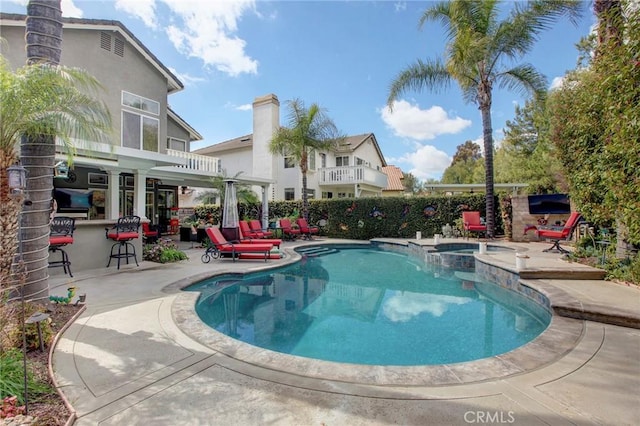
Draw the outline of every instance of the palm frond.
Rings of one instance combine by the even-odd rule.
[[[437,92],[448,88],[452,78],[444,64],[438,60],[428,60],[425,62],[421,60],[417,61],[402,71],[396,76],[391,84],[387,101],[387,107],[392,108],[394,102],[404,93],[409,90],[418,91],[425,89]]]
[[[496,82],[498,87],[523,94],[532,94],[539,98],[543,97],[546,93],[548,84],[546,77],[538,71],[530,64],[521,64],[496,75]]]

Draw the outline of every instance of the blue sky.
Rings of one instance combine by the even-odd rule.
[[[192,145],[193,150],[252,132],[251,102],[258,96],[275,93],[281,101],[281,123],[285,124],[287,112],[286,101],[295,98],[324,107],[343,133],[350,135],[374,132],[386,161],[422,179],[440,178],[459,145],[470,139],[480,144],[482,132],[480,114],[476,106],[464,103],[455,85],[438,93],[406,93],[390,114],[386,106],[389,85],[398,72],[417,59],[435,58],[444,51],[443,27],[436,23],[428,23],[420,30],[417,21],[430,2],[418,1],[360,1],[142,0],[62,0],[63,16],[119,20],[185,83],[185,90],[169,97],[170,106],[205,138]],[[546,75],[551,86],[576,65],[576,43],[591,30],[595,20],[586,1],[584,17],[576,28],[567,21],[558,23],[552,30],[542,35],[534,50],[520,62],[529,62]],[[515,105],[524,103],[525,98],[517,93],[495,90],[492,115],[495,141],[499,144],[505,122],[513,118]],[[0,0],[2,12],[26,13],[26,0]]]

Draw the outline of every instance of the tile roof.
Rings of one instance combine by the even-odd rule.
[[[405,190],[404,186],[402,182],[404,176],[402,170],[396,166],[391,165],[382,167],[382,171],[387,175],[388,181],[387,187],[382,190],[384,191],[403,191]]]

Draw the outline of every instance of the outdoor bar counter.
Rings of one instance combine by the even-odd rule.
[[[71,271],[74,274],[81,271],[99,268],[105,268],[109,262],[109,257],[114,241],[106,238],[105,228],[111,228],[116,224],[117,220],[76,220],[75,225],[75,230],[73,234],[74,243],[63,247],[69,256]],[[139,230],[139,238],[129,241],[135,246],[138,263],[142,261],[143,250],[142,231],[142,225]],[[63,268],[59,267],[55,268],[49,268],[49,274],[52,275],[64,274]],[[58,252],[49,252],[50,257],[50,261],[55,261],[60,259],[61,254]],[[115,271],[117,268],[117,259],[112,259],[109,267]],[[135,261],[132,257],[128,263],[135,265]],[[126,263],[126,259],[121,259],[121,266]]]

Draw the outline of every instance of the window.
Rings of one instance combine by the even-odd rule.
[[[173,149],[173,150],[185,152],[186,150],[186,142],[185,140],[172,137],[169,137],[167,141],[167,148],[169,149]]]
[[[327,167],[326,158],[327,158],[325,153],[321,153],[320,155],[321,161],[321,168],[325,168]]]
[[[349,157],[347,156],[343,156],[339,157],[336,157],[336,165],[337,167],[344,166],[349,166]]]
[[[294,168],[295,166],[295,161],[293,157],[289,156],[285,156],[284,159],[284,168]]]
[[[309,170],[316,170],[316,151],[313,149],[311,149],[308,154],[308,166]]]
[[[307,188],[306,194],[307,192],[307,198],[310,199],[315,199],[315,189],[311,189]]]
[[[322,192],[322,198],[325,199],[332,199],[333,197],[333,193],[331,192]]]
[[[293,200],[295,200],[295,189],[293,188],[285,188],[284,191],[284,199],[288,201]]]
[[[159,140],[159,120],[154,118],[149,117],[126,111],[122,111],[122,146],[135,149],[141,149],[149,151],[158,152]]]
[[[359,165],[369,166],[369,162],[366,161],[358,157],[355,158],[356,164],[356,165],[361,166]]]
[[[160,106],[159,102],[137,95],[124,91],[122,93],[122,105],[153,114],[154,115],[159,115],[160,111]]]
[[[217,160],[217,170],[215,171],[220,172],[223,170],[222,167],[222,161],[219,157]]]

